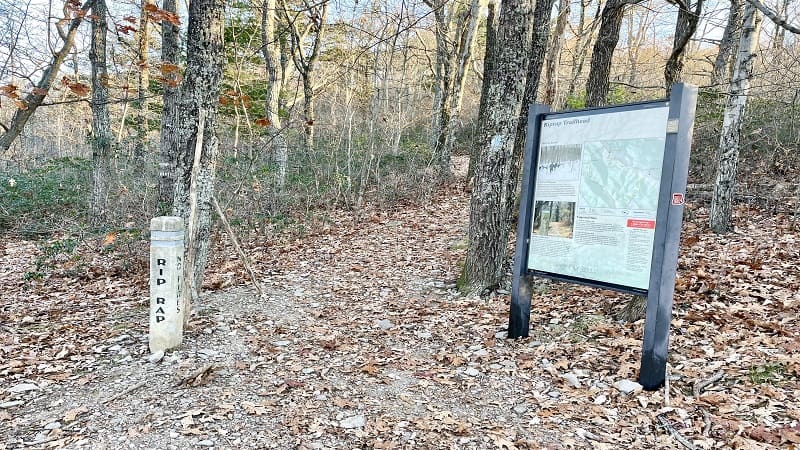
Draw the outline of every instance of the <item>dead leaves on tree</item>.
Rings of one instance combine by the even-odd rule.
[[[2,107],[2,97],[5,97],[11,100],[14,105],[19,109],[27,109],[27,105],[25,103],[20,97],[19,89],[16,85],[8,84],[0,87],[0,107]]]

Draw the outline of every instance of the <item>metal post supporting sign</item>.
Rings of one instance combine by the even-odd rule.
[[[669,99],[643,103],[551,114],[546,105],[531,105],[529,114],[516,249],[514,261],[508,338],[527,337],[529,333],[531,294],[531,279],[533,275],[640,295],[647,295],[647,307],[639,381],[645,389],[654,390],[661,386],[665,379],[667,351],[683,209],[688,171],[689,155],[698,89],[684,84],[675,84]],[[626,229],[636,229],[636,237],[649,236],[652,240],[648,282],[647,267],[641,265],[642,258],[649,254],[649,244],[643,248],[646,252],[631,253],[631,246],[625,257],[642,267],[637,273],[640,277],[633,279],[585,276],[581,273],[559,272],[536,268],[541,261],[536,243],[550,235],[545,213],[539,213],[535,238],[540,240],[533,242],[532,230],[536,208],[547,197],[537,197],[537,171],[543,138],[549,150],[581,145],[580,155],[591,150],[597,159],[596,146],[610,130],[610,135],[631,135],[631,155],[640,155],[640,140],[650,153],[660,155],[661,146],[655,148],[653,142],[663,143],[660,177],[646,190],[654,205],[648,210],[638,211],[620,210],[628,217]],[[596,209],[579,192],[571,207],[581,210],[580,220],[597,220],[595,216],[602,216],[607,209]],[[570,131],[585,125],[587,133],[600,133],[600,137],[576,138],[568,133],[554,134],[553,129],[570,127]],[[641,117],[649,117],[648,128],[642,123],[635,123]],[[570,145],[551,145],[564,143],[552,137],[562,136]],[[637,135],[638,129],[633,127],[650,130],[641,137]],[[622,116],[632,118],[633,122],[614,119]],[[548,134],[543,134],[543,127],[549,127]],[[589,161],[580,156],[584,165]],[[614,252],[620,250],[604,246]],[[659,142],[652,139],[660,135]]]
[[[683,84],[675,84],[672,89],[669,102],[669,112],[657,216],[650,279],[647,298],[646,318],[643,339],[642,355],[639,382],[646,390],[654,390],[661,386],[665,380],[669,333],[672,311],[674,289],[678,259],[678,254],[685,194],[687,182],[690,150],[697,97],[697,88]]]
[[[542,116],[551,110],[548,105],[535,104],[530,106],[528,116],[527,138],[525,145],[524,165],[522,179],[522,192],[518,222],[518,229],[513,267],[511,303],[511,312],[509,318],[508,338],[528,337],[529,331],[531,296],[532,292],[529,278],[527,274],[527,263],[533,208],[533,181],[536,168],[535,162],[538,145],[538,137]]]

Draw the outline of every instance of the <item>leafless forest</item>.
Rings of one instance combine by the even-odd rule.
[[[700,449],[798,445],[798,279],[796,247],[800,209],[800,4],[793,0],[119,0],[0,0],[0,353],[0,425],[10,446],[69,444],[96,436],[94,408],[79,403],[85,385],[102,384],[92,401],[110,398],[116,373],[96,362],[116,338],[139,361],[146,357],[136,340],[146,331],[131,317],[145,308],[148,222],[157,215],[183,216],[187,224],[187,273],[198,314],[186,320],[195,345],[220,331],[250,330],[248,323],[216,322],[203,307],[226,308],[231,302],[203,293],[254,282],[270,287],[262,300],[271,314],[292,313],[237,344],[251,352],[240,365],[232,353],[216,369],[226,384],[245,371],[279,387],[275,402],[240,398],[180,418],[178,446],[240,446],[195,418],[284,414],[306,387],[329,392],[301,362],[287,373],[257,371],[281,354],[293,362],[322,348],[356,368],[335,382],[416,380],[446,388],[445,398],[424,418],[412,406],[395,413],[378,412],[356,392],[334,396],[338,410],[366,410],[365,424],[351,426],[341,411],[328,424],[300,414],[276,422],[278,436],[259,444],[279,448],[291,434],[295,448],[354,446],[369,448],[611,448],[671,445]],[[528,105],[542,102],[557,111],[666,98],[676,81],[699,86],[685,215],[686,231],[677,281],[674,387],[643,398],[607,390],[619,378],[635,378],[633,358],[640,314],[623,306],[627,299],[544,283],[533,294],[544,331],[527,348],[498,345],[508,298],[509,249],[514,229]],[[465,385],[496,388],[483,374],[535,370],[524,387],[527,405],[513,413],[549,430],[539,435],[486,419],[494,413],[476,400],[463,415],[455,407]],[[420,331],[428,310],[476,332],[487,353],[472,347],[468,333],[447,335],[439,352],[430,351],[430,333]],[[54,389],[61,383],[71,390],[57,428],[40,429],[46,407],[35,399],[39,388]],[[112,425],[143,447],[164,447],[165,441],[149,440],[150,430],[173,425],[158,412],[137,422]],[[296,320],[308,314],[316,321],[331,319],[338,329],[317,328],[302,344],[315,350],[283,349],[288,334],[303,335]],[[394,359],[393,348],[365,348],[373,327],[417,352]],[[159,369],[169,376],[189,371],[191,346]],[[598,340],[608,351],[597,370],[581,362]],[[93,323],[85,322],[70,303],[103,310]],[[234,311],[263,320],[249,295]],[[361,304],[361,322],[347,320],[345,300]],[[610,304],[591,311],[581,296]],[[675,408],[646,416],[647,404],[670,407]],[[309,272],[333,267],[315,283]],[[343,293],[342,278],[362,293]],[[408,405],[432,395],[426,386]],[[547,298],[559,298],[566,306],[562,312]],[[607,411],[615,401],[623,421]],[[594,418],[590,425],[579,421],[586,410]],[[326,317],[319,304],[337,311]],[[243,251],[231,250],[236,237]]]

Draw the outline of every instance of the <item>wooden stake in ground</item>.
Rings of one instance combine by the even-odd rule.
[[[250,277],[255,288],[259,295],[263,295],[263,291],[247,256],[243,251],[236,236],[215,196],[212,196],[212,202],[215,209],[225,228],[229,238],[233,244],[235,249],[239,255]]]
[[[205,121],[205,111],[200,108],[199,113],[198,125],[190,183],[189,198],[190,206],[187,223],[187,234],[186,245],[187,251],[184,272],[184,280],[185,284],[184,293],[184,325],[188,324],[192,310],[192,304],[195,303],[199,295],[200,286],[196,286],[195,268],[197,259],[198,235],[197,217],[198,215],[198,181],[203,144]]]

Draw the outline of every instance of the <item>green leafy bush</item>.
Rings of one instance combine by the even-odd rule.
[[[41,237],[49,235],[56,230],[62,229],[67,221],[85,220],[88,207],[88,200],[91,189],[91,161],[80,158],[61,158],[52,160],[40,168],[28,172],[18,173],[0,173],[0,232],[16,231],[27,237]]]

